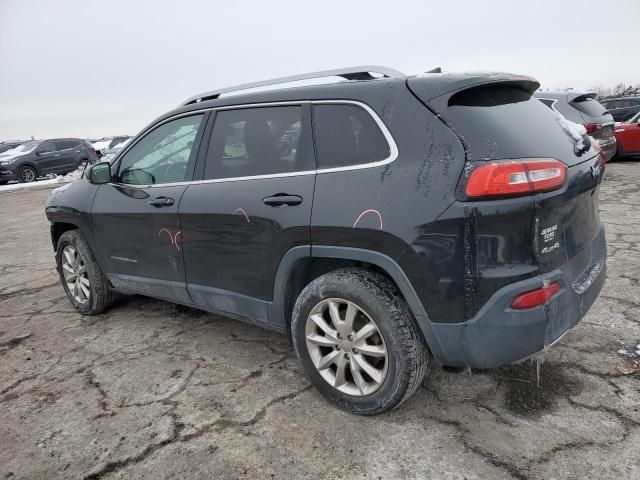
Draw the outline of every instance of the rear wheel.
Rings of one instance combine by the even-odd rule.
[[[70,301],[80,313],[88,315],[102,313],[113,301],[113,293],[107,280],[102,273],[93,254],[81,234],[76,229],[64,233],[58,241],[56,255],[57,266],[62,285]]]
[[[309,379],[325,398],[340,408],[357,414],[370,415],[379,414],[397,407],[418,388],[426,372],[429,362],[428,350],[406,303],[397,289],[386,277],[370,271],[358,269],[343,269],[323,275],[309,284],[300,295],[294,308],[292,323],[292,335],[294,346]]]
[[[18,181],[21,183],[31,183],[37,179],[37,172],[33,167],[29,166],[24,166],[19,169],[18,176]]]

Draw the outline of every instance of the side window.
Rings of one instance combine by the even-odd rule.
[[[553,103],[556,101],[552,99],[539,99],[539,101],[548,107],[552,109],[553,109]]]
[[[184,181],[189,161],[195,153],[193,146],[203,118],[203,114],[198,114],[173,120],[159,126],[147,134],[131,148],[121,160],[119,168],[118,181],[127,184],[148,185]]]
[[[79,143],[79,141],[75,140],[56,140],[55,143],[57,150],[63,150],[70,149],[76,147]]]
[[[313,106],[315,136],[318,168],[325,168],[340,167],[380,161],[390,157],[390,147],[382,132],[375,121],[367,111],[357,105],[339,104],[319,104]]]
[[[295,172],[314,169],[312,156],[305,146],[308,142],[303,125],[302,106],[281,106],[279,107],[263,107],[221,111],[217,113],[208,151],[204,175],[204,179],[218,179]]]
[[[56,151],[56,148],[53,142],[49,141],[45,141],[38,147],[37,152],[38,153],[50,153]]]

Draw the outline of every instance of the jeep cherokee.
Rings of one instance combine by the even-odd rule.
[[[351,412],[372,415],[397,407],[418,388],[433,357],[442,365],[490,368],[522,360],[549,347],[579,322],[596,298],[605,279],[605,236],[599,219],[598,192],[605,165],[597,145],[559,121],[560,117],[532,96],[540,85],[533,78],[507,74],[463,74],[429,73],[410,77],[382,67],[359,67],[276,79],[200,94],[150,124],[111,161],[92,165],[83,179],[53,191],[46,205],[61,283],[71,303],[84,315],[104,312],[116,293],[147,295],[253,323],[288,334],[311,383],[332,403]],[[255,92],[255,88],[318,77],[342,77],[340,82]]]

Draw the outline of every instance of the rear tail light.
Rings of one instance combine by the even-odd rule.
[[[511,304],[511,308],[516,309],[522,309],[531,308],[543,305],[557,293],[562,287],[557,283],[555,282],[541,288],[520,294],[514,298]]]
[[[592,134],[602,129],[604,125],[600,124],[596,124],[594,123],[592,124],[584,124],[587,134],[591,135]]]
[[[559,188],[564,184],[566,173],[566,166],[560,161],[553,159],[543,159],[541,160],[519,160],[495,162],[478,165],[472,172],[467,182],[465,190],[466,195],[471,198],[518,195],[555,190]]]

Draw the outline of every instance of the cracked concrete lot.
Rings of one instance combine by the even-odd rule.
[[[601,213],[607,230],[609,250],[609,276],[600,297],[581,324],[544,356],[540,388],[536,384],[535,365],[528,363],[487,371],[460,372],[434,367],[423,388],[397,411],[374,418],[353,416],[331,407],[309,386],[286,338],[259,328],[160,301],[138,297],[122,298],[107,314],[86,318],[74,312],[58,282],[43,206],[49,189],[0,194],[0,217],[3,229],[0,269],[0,479],[35,478],[294,478],[547,479],[560,478],[640,479],[640,373],[634,371],[639,362],[635,349],[640,340],[640,162],[614,162],[608,166],[601,196]]]

